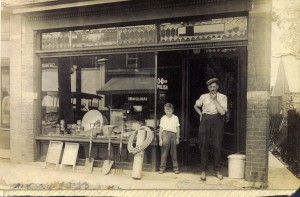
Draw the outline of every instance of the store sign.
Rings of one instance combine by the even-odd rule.
[[[188,21],[177,22],[171,23],[163,23],[159,25],[159,29],[160,43],[188,42],[206,42],[210,40],[242,40],[247,39],[247,16],[242,16],[238,17],[220,18],[204,20]]]
[[[157,89],[162,90],[168,90],[168,83],[167,85],[168,81],[163,78],[157,78]]]
[[[178,35],[181,36],[191,36],[205,34],[217,34],[224,33],[225,29],[225,24],[206,24],[204,25],[200,24],[202,25],[187,26],[183,26],[178,28]]]
[[[225,25],[224,23],[222,24],[216,24],[200,25],[195,25],[193,30],[194,34],[215,34],[224,33],[225,31]]]
[[[128,101],[148,101],[148,97],[128,97]]]
[[[49,69],[53,68],[57,68],[57,67],[56,63],[42,63],[42,68],[44,69],[48,69],[49,67]]]

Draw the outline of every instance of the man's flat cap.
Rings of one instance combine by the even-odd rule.
[[[216,78],[213,78],[209,79],[206,83],[206,85],[209,85],[216,82],[218,83],[220,81]]]

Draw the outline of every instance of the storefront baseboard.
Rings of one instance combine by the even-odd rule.
[[[133,163],[132,162],[128,162],[124,161],[118,162],[115,161],[112,167],[112,169],[116,168],[126,170],[132,170]],[[104,161],[105,160],[94,160],[94,163],[93,167],[96,168],[102,168]],[[85,159],[77,159],[76,162],[76,167],[84,167],[85,163]],[[152,171],[152,167],[151,164],[144,164],[143,167],[143,171],[150,172]],[[46,156],[44,156],[38,161],[45,161]]]
[[[3,159],[10,159],[10,149],[0,149],[0,158]]]

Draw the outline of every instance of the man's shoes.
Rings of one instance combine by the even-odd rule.
[[[177,174],[181,173],[177,170],[174,170],[175,175],[176,174]]]
[[[163,170],[159,170],[158,174],[159,172],[159,174],[163,174],[164,171]]]
[[[221,175],[220,171],[216,171],[216,177],[220,180],[224,179],[223,178],[222,173]]]
[[[204,181],[206,180],[206,172],[204,171],[202,171],[200,177],[201,180]]]

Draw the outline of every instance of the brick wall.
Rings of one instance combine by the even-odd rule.
[[[11,162],[34,161],[36,154],[36,147],[35,138],[37,131],[36,117],[37,89],[39,85],[37,74],[38,71],[36,63],[37,59],[34,52],[35,40],[34,32],[30,28],[30,26],[26,18],[18,15],[11,16],[11,41],[12,52],[11,55],[11,76],[10,80],[11,90],[11,137],[10,141],[11,145]]]
[[[246,145],[246,163],[245,178],[249,181],[257,181],[267,183],[268,167],[268,148],[269,122],[269,112],[268,108],[269,102],[270,76],[271,40],[271,0],[252,0],[252,9],[249,14],[248,41],[248,67],[247,102]]]

